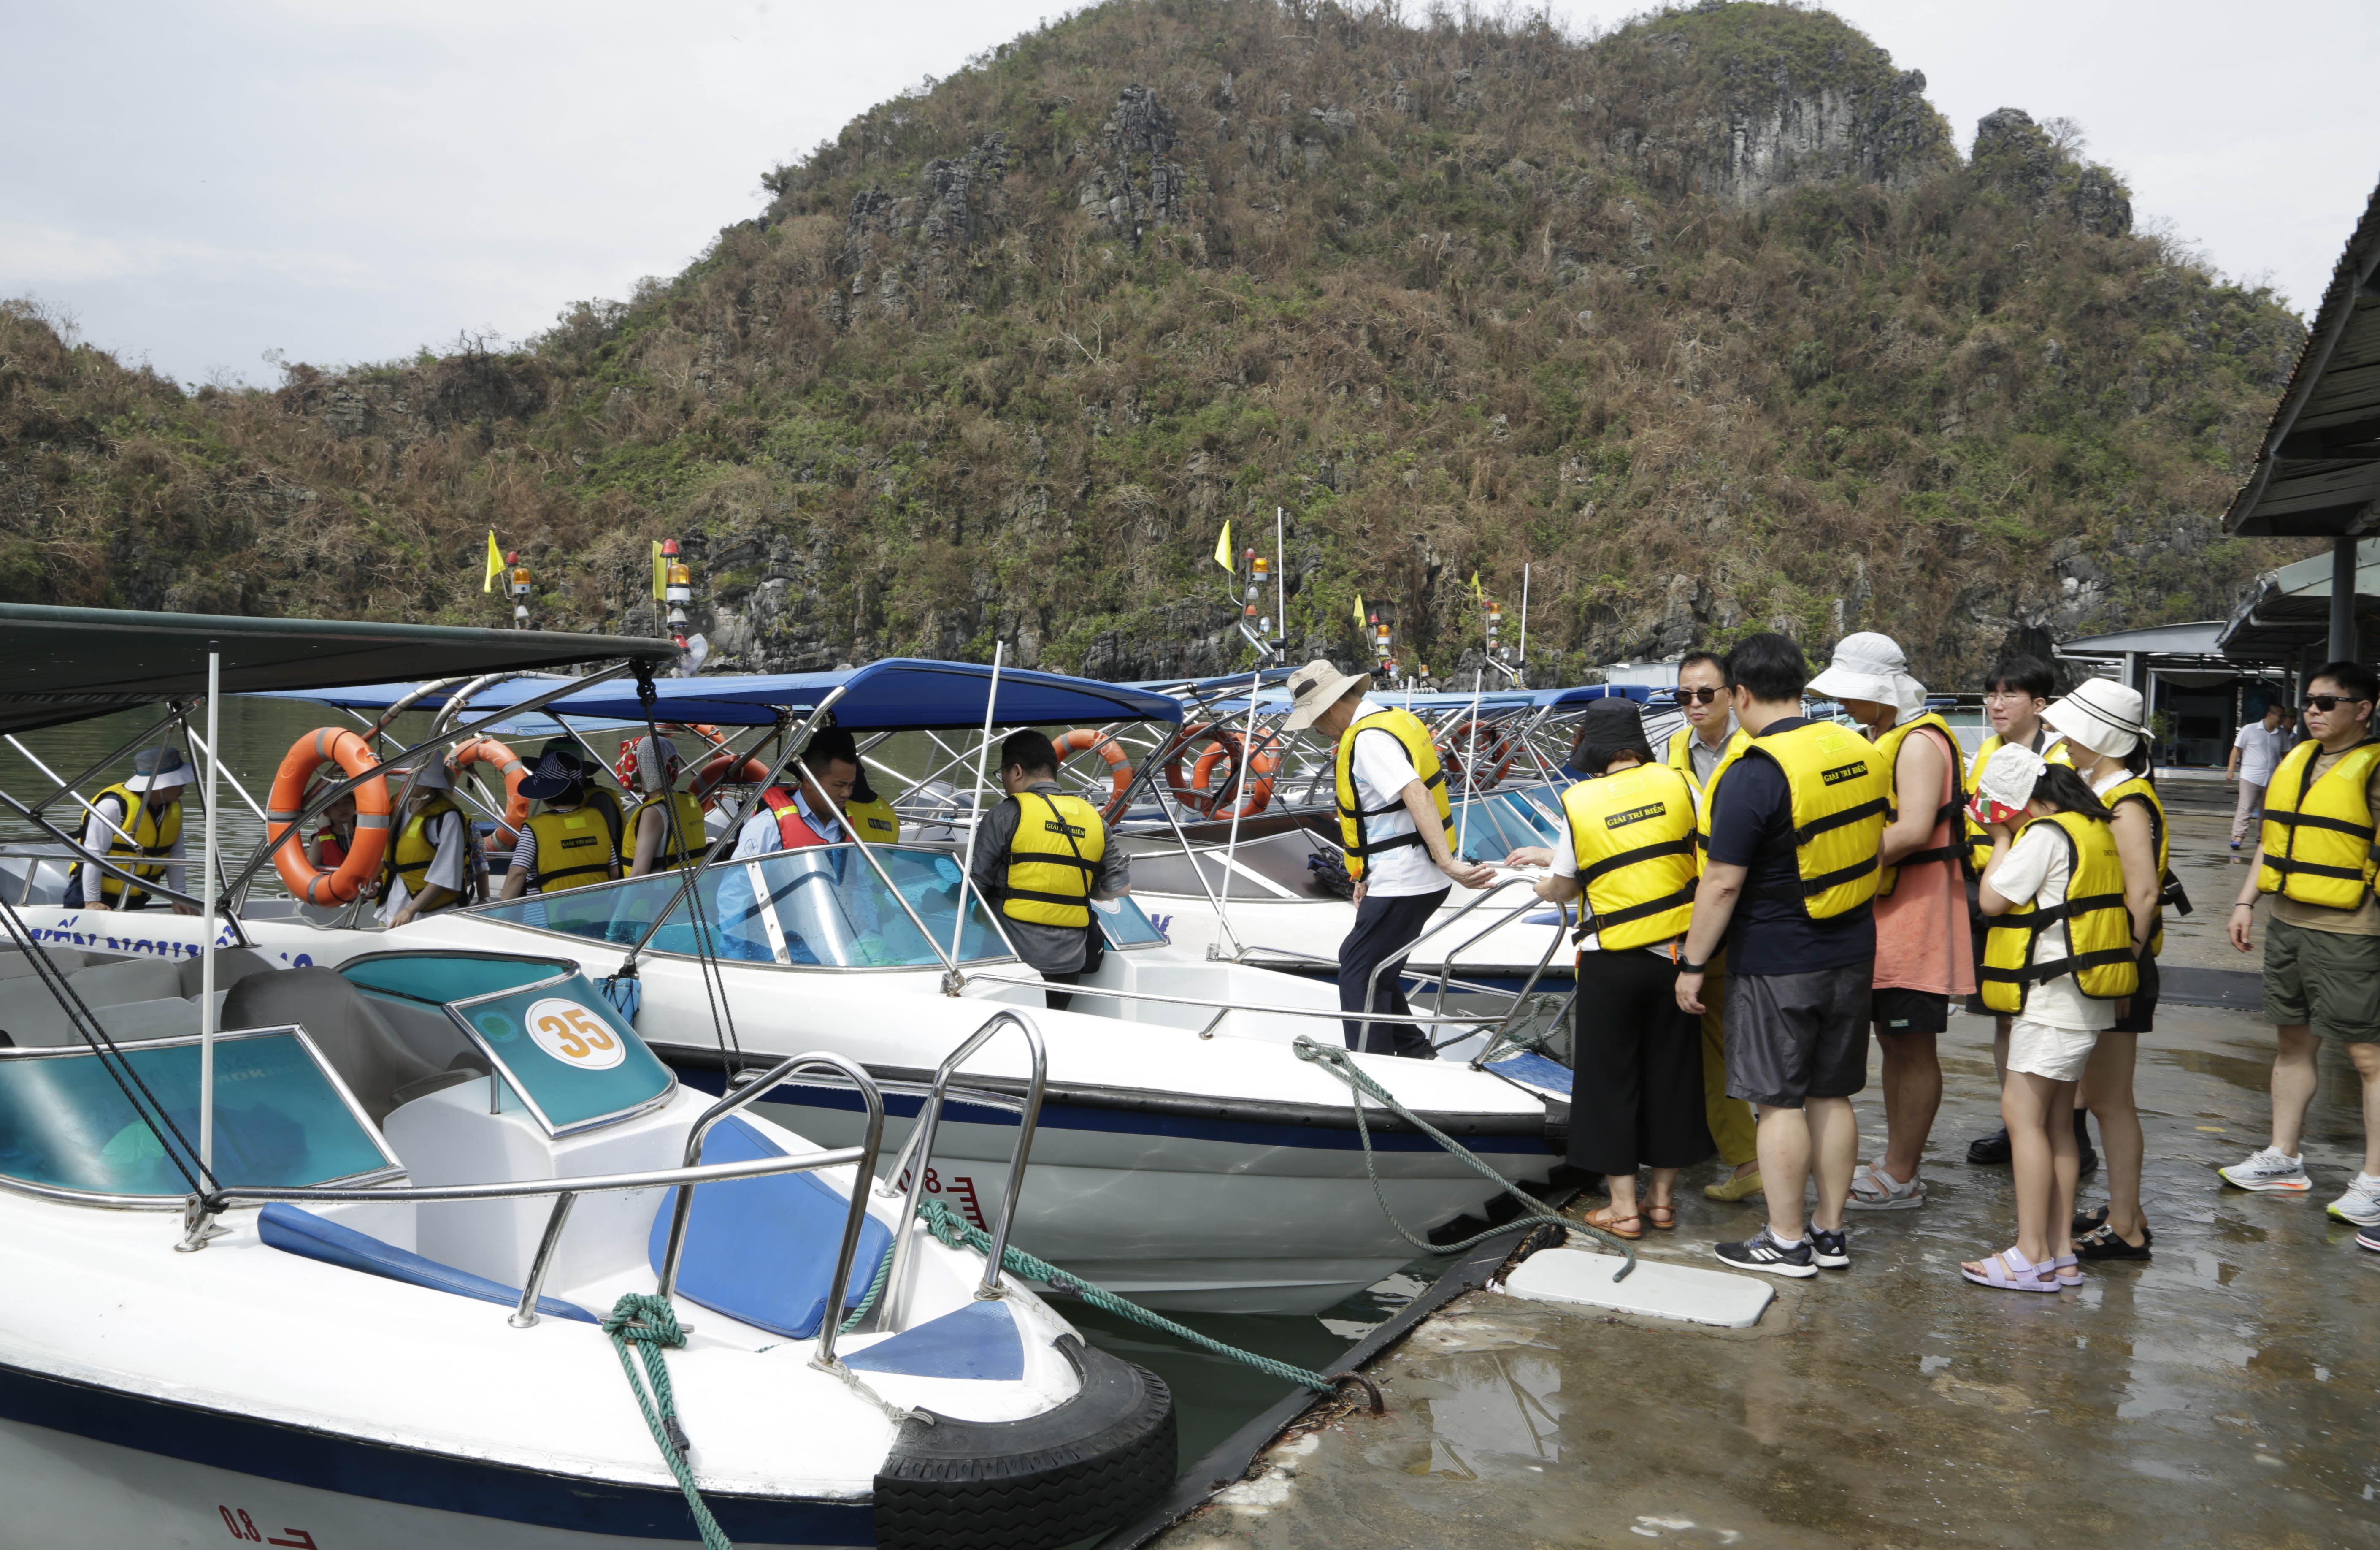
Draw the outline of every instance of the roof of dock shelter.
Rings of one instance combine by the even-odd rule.
[[[2338,262],[2297,363],[2264,439],[2252,473],[2224,515],[2228,531],[2251,537],[2342,536],[2380,530],[2380,188],[2376,189]]]
[[[2328,555],[2318,555],[2264,574],[2221,629],[2220,649],[2229,658],[2246,661],[2289,661],[2323,645],[2326,641],[2333,562]],[[2370,620],[2380,602],[2380,540],[2366,539],[2358,543],[2356,592],[2359,617]]]
[[[223,691],[238,693],[321,689],[399,667],[433,677],[635,658],[657,662],[674,661],[678,649],[669,641],[548,632],[316,619],[229,616],[0,603],[0,656],[12,669],[0,693],[0,734],[23,732],[205,692],[209,652],[220,652]]]

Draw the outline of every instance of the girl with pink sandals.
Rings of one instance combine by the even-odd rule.
[[[1979,890],[1980,910],[1990,921],[1978,980],[1985,1007],[2013,1018],[2001,1112],[2010,1139],[2018,1215],[2016,1245],[1961,1269],[1966,1280],[1997,1289],[2051,1293],[2083,1282],[2071,1237],[2080,1159],[2072,1125],[2075,1094],[2101,1031],[2112,1026],[2138,982],[2138,953],[2110,812],[2079,774],[2019,746],[2003,746],[1981,773],[1974,804],[1994,846]]]

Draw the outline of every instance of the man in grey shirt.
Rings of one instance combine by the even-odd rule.
[[[1001,780],[1009,797],[986,814],[976,834],[969,861],[973,885],[992,905],[1010,941],[1026,962],[1053,984],[1072,984],[1098,968],[1104,946],[1092,902],[1114,899],[1129,892],[1129,857],[1109,843],[1102,820],[1091,803],[1063,791],[1056,780],[1056,751],[1045,735],[1026,729],[1005,738],[1001,753]],[[1052,989],[1045,994],[1050,1009],[1066,1009],[1072,993]]]

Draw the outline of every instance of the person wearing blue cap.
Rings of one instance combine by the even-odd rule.
[[[513,900],[532,890],[541,895],[563,892],[620,876],[619,854],[613,827],[588,800],[588,783],[583,763],[562,750],[548,748],[535,770],[520,783],[520,794],[542,805],[524,824],[511,859],[500,897]]]
[[[136,757],[134,774],[102,791],[91,801],[82,837],[82,848],[144,880],[163,879],[167,890],[184,892],[182,812],[178,792],[191,778],[190,769],[179,750],[168,747],[144,751]],[[67,908],[107,910],[145,909],[152,899],[151,893],[88,863],[73,869],[64,903]],[[194,907],[176,900],[171,906],[177,914],[196,914]]]

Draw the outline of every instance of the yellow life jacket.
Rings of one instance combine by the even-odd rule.
[[[98,793],[91,802],[94,808],[107,797],[115,797],[126,812],[115,826],[125,833],[109,832],[105,857],[120,868],[144,879],[161,879],[167,870],[165,865],[128,861],[125,858],[168,858],[181,832],[182,810],[178,798],[166,805],[162,813],[151,812],[141,796],[119,782]],[[115,876],[102,873],[101,885],[103,899],[112,906],[116,905],[128,885]],[[134,887],[128,904],[150,897],[147,891]],[[128,834],[134,843],[128,844],[124,835]]]
[[[2080,813],[2060,812],[2027,821],[2018,834],[2046,822],[2063,836],[2069,850],[2069,879],[2065,902],[2049,909],[2023,904],[1988,921],[1984,962],[1977,970],[1983,1002],[1995,1013],[2022,1013],[2031,986],[2062,974],[2074,973],[2078,991],[2088,999],[2123,999],[2138,991],[2139,978],[2121,865],[2111,826]],[[2036,970],[2033,960],[2039,933],[2063,921],[2068,957]]]
[[[1362,878],[1370,854],[1411,845],[1427,846],[1418,832],[1410,832],[1373,842],[1366,836],[1366,820],[1404,809],[1401,796],[1378,808],[1361,808],[1353,772],[1353,756],[1356,737],[1366,731],[1383,732],[1396,738],[1431,796],[1437,815],[1447,832],[1451,848],[1454,827],[1441,764],[1427,727],[1407,711],[1391,708],[1354,720],[1339,740],[1335,757],[1335,780],[1338,817],[1350,877]]]
[[[1689,780],[1666,765],[1640,766],[1575,783],[1561,797],[1585,901],[1581,930],[1593,930],[1604,950],[1632,948],[1675,939],[1687,930],[1696,886],[1695,800]]]
[[[1705,790],[1705,783],[1695,776],[1691,750],[1697,734],[1694,726],[1689,723],[1672,734],[1665,748],[1664,765],[1681,774],[1698,795]],[[1728,738],[1721,746],[1719,763],[1713,767],[1714,779],[1721,767],[1733,759],[1752,738],[1740,725],[1731,728]]]
[[[431,821],[443,813],[458,813],[460,810],[444,793],[438,794],[406,821],[397,836],[391,861],[395,875],[404,883],[409,899],[419,897],[438,848],[429,833]]]
[[[1979,876],[1993,849],[1989,835],[1970,812],[1964,818],[1969,873]],[[1968,792],[1974,792],[1982,771],[1992,754],[2004,744],[2005,739],[1996,733],[1986,735],[1968,766],[1962,787]],[[2041,753],[2045,763],[2073,766],[2062,738],[2048,735],[2046,752]]]
[[[898,842],[900,832],[898,817],[890,802],[880,798],[869,801],[854,800],[843,810],[846,824],[857,838],[871,844],[890,844]]]
[[[2372,771],[2380,761],[2380,739],[2369,739],[2350,749],[2317,780],[2311,771],[2322,751],[2318,741],[2309,738],[2290,750],[2281,760],[2265,792],[2262,835],[2264,862],[2257,878],[2258,889],[2306,904],[2343,910],[2359,909],[2374,887],[2375,824],[2366,794]]]
[[[532,890],[543,894],[557,893],[605,881],[617,859],[611,828],[602,812],[587,803],[567,812],[541,811],[531,815],[526,823],[536,842],[535,863],[527,884]]]
[[[1774,760],[1789,781],[1801,907],[1812,920],[1843,916],[1872,901],[1877,887],[1877,855],[1890,789],[1889,772],[1873,746],[1858,734],[1833,723],[1811,722],[1802,726],[1752,739],[1741,758],[1762,756]],[[1706,806],[1713,802],[1731,763],[1715,771],[1706,795]]]
[[[1942,736],[1950,777],[1951,796],[1936,811],[1936,824],[1949,824],[1949,836],[1943,846],[1921,849],[1881,868],[1876,897],[1889,897],[1895,891],[1900,868],[1960,860],[1967,849],[1961,833],[1961,820],[1967,799],[1957,737],[1945,719],[1937,713],[1926,712],[1908,723],[1895,725],[1874,743],[1885,767],[1889,801],[1897,798],[1897,758],[1906,738],[1920,727],[1933,727]],[[1900,817],[1897,807],[1888,806],[1887,825]]]
[[[1723,751],[1719,761],[1714,765],[1708,781],[1696,788],[1697,807],[1695,842],[1699,850],[1706,853],[1709,842],[1714,794],[1720,779],[1743,755],[1753,745],[1753,738],[1739,727]]]
[[[2152,781],[2143,775],[2133,775],[2102,795],[2102,801],[2112,810],[2128,801],[2138,802],[2146,808],[2152,824],[2153,844],[2160,899],[2146,952],[2153,957],[2162,952],[2162,919],[2164,896],[2177,882],[2169,867],[2170,832],[2161,800]]]
[[[1090,925],[1089,898],[1098,864],[1103,857],[1107,836],[1098,810],[1077,796],[1026,790],[1012,798],[1019,806],[1018,823],[1005,856],[1003,915],[1011,919],[1061,928],[1082,928]]]
[[[624,857],[633,853],[633,831],[629,828],[619,793],[610,788],[596,785],[590,771],[584,791],[581,806],[585,810],[601,815],[606,824],[614,854]]]
[[[651,873],[677,869],[691,861],[699,861],[709,845],[701,801],[689,792],[675,791],[646,798],[630,813],[625,829],[627,859],[633,860],[635,837],[648,809],[662,812],[662,827],[651,864]],[[675,816],[674,833],[669,817],[674,809]]]

